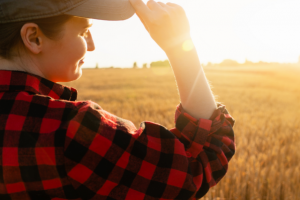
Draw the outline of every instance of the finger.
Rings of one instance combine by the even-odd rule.
[[[162,8],[161,5],[153,0],[149,0],[147,3],[147,5],[150,9],[151,10],[161,9]]]
[[[150,13],[151,11],[147,6],[142,0],[129,0],[131,4],[135,10],[137,14],[139,14],[142,18],[150,16]]]
[[[171,7],[177,11],[182,12],[180,13],[185,13],[184,9],[180,6],[180,5],[168,2],[167,4],[166,2],[166,5]]]
[[[179,5],[169,2],[167,3],[166,4],[166,5],[174,7]]]
[[[171,7],[179,9],[183,9],[180,5],[173,3],[168,2],[168,3],[165,4]]]
[[[169,7],[167,5],[161,2],[158,2],[156,3],[160,4],[161,7],[165,8]]]

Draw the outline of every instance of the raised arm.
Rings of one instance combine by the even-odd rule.
[[[129,121],[117,117],[100,108],[97,104],[89,101],[77,103],[78,112],[74,113],[68,125],[65,143],[65,166],[68,177],[79,197],[83,199],[133,199],[137,200],[150,199],[188,199],[193,200],[203,197],[209,189],[218,183],[224,176],[228,169],[228,163],[235,152],[234,133],[232,127],[235,121],[221,104],[216,107],[214,99],[202,69],[195,49],[188,51],[182,49],[183,43],[190,40],[188,21],[182,8],[174,4],[162,4],[150,0],[147,6],[140,0],[130,0],[151,36],[169,57],[177,82],[182,103],[177,107],[175,114],[175,128],[170,130],[158,124],[151,122],[143,122],[138,129]]]
[[[197,53],[190,36],[190,30],[189,23],[184,10],[179,5],[171,3],[165,4],[151,0],[145,5],[142,0],[129,0],[135,9],[137,14],[152,38],[166,53],[172,66],[176,79],[182,105],[185,111],[197,119],[202,118],[209,119],[216,108],[216,104],[209,85],[199,61]]]

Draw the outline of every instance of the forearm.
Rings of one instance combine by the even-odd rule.
[[[179,42],[185,39],[190,39],[190,28],[188,20],[184,10],[181,6],[171,3],[164,4],[164,3],[152,1],[148,1],[146,6],[142,0],[130,0],[130,1],[135,9],[137,14],[152,38],[166,53],[171,63],[176,79],[178,87],[183,108],[192,116],[198,119],[201,118],[209,119],[216,108],[216,104],[202,68],[201,68],[197,53],[195,49],[188,51],[184,51],[181,44]]]
[[[195,47],[189,51],[184,51],[182,47],[182,43],[181,43],[167,51],[165,51],[168,57],[174,72],[179,92],[182,105],[185,111],[197,119],[202,118],[209,119],[216,108],[216,104],[210,87],[200,63]]]

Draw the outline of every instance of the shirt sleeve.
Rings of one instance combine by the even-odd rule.
[[[107,199],[133,199],[137,200],[148,199],[188,199],[199,198],[205,195],[210,187],[214,186],[225,174],[228,168],[228,163],[235,151],[233,128],[234,120],[228,113],[223,105],[219,105],[209,120],[203,119],[195,119],[185,112],[181,105],[177,106],[175,117],[176,128],[169,130],[158,124],[150,122],[143,122],[138,129],[129,121],[117,117],[104,110],[98,105],[90,101],[80,103],[77,112],[68,125],[65,143],[65,165],[68,177],[80,198],[85,199]]]

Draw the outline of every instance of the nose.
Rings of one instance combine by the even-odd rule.
[[[95,49],[95,45],[90,31],[88,31],[87,36],[88,37],[85,37],[87,44],[87,51],[94,51]]]

